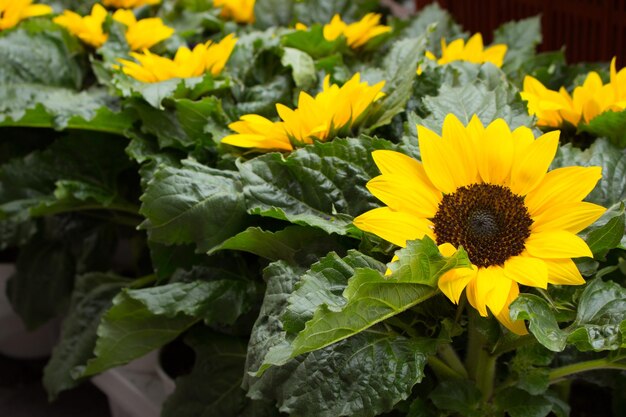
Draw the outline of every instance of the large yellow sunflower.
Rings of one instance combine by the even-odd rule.
[[[488,316],[488,309],[510,330],[519,334],[527,332],[523,322],[513,322],[509,315],[509,304],[519,295],[519,285],[547,288],[547,284],[577,285],[585,283],[571,258],[592,256],[590,249],[577,233],[595,221],[605,212],[605,208],[582,200],[595,186],[601,175],[601,167],[566,167],[547,172],[558,147],[559,131],[547,133],[535,139],[531,129],[520,127],[511,132],[505,120],[499,119],[484,127],[475,115],[466,127],[453,115],[448,115],[444,122],[441,136],[423,127],[417,126],[422,163],[395,151],[381,150],[373,152],[373,157],[382,174],[368,182],[367,188],[387,206],[368,211],[353,220],[356,226],[399,246],[405,246],[407,241],[428,236],[436,241],[443,255],[449,256],[461,245],[467,252],[473,267],[451,270],[439,279],[439,288],[453,303],[458,303],[464,289],[471,305],[483,316]]]

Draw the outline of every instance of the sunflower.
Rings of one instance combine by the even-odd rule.
[[[32,4],[32,0],[0,0],[0,30],[3,30],[11,28],[15,26],[21,21],[30,17],[32,17],[50,14],[53,12],[51,7],[47,5]]]
[[[237,40],[231,33],[216,44],[211,41],[197,45],[191,50],[186,47],[180,47],[172,59],[153,54],[146,49],[141,53],[133,53],[129,54],[138,62],[122,59],[117,60],[121,63],[121,68],[123,72],[139,81],[149,83],[164,81],[174,78],[187,78],[200,76],[208,72],[214,75],[221,73],[233,50]]]
[[[142,6],[147,5],[154,5],[159,4],[162,0],[103,0],[103,4],[108,7],[123,8],[133,8]]]
[[[595,186],[601,175],[601,167],[564,167],[547,172],[558,147],[559,131],[549,132],[535,139],[531,129],[520,127],[511,132],[505,120],[499,119],[485,127],[475,115],[466,127],[453,115],[448,115],[444,122],[441,136],[421,126],[417,126],[422,163],[400,153],[386,150],[375,151],[372,155],[382,174],[367,183],[368,190],[388,206],[370,210],[354,219],[354,225],[403,248],[407,241],[428,236],[437,242],[443,255],[450,256],[461,245],[467,252],[473,267],[450,270],[439,279],[439,288],[453,303],[458,303],[464,289],[469,303],[483,316],[488,316],[488,310],[504,325],[516,334],[524,334],[526,330],[523,321],[512,322],[509,315],[509,304],[519,295],[519,285],[546,288],[548,284],[573,285],[583,284],[584,280],[571,258],[593,256],[587,244],[576,234],[595,221],[605,212],[605,208],[582,200]]]
[[[389,26],[379,24],[382,15],[375,13],[367,13],[360,21],[348,24],[343,21],[339,14],[334,15],[330,22],[324,26],[323,31],[324,38],[329,41],[333,41],[343,35],[346,39],[347,45],[354,49],[361,47],[377,36],[390,32],[393,29]]]
[[[589,72],[583,84],[576,87],[571,95],[563,86],[558,92],[547,88],[539,81],[531,76],[526,76],[523,83],[523,90],[520,94],[523,100],[527,101],[529,114],[537,116],[537,125],[547,127],[559,127],[567,123],[577,127],[580,123],[588,123],[597,116],[607,111],[621,111],[626,109],[626,67],[616,72],[616,59],[612,58],[609,83],[604,84],[599,74],[594,71]]]
[[[239,23],[254,23],[255,19],[254,12],[255,0],[214,0],[212,4],[216,7],[221,7],[220,16],[227,19],[231,19]]]
[[[483,40],[481,33],[476,33],[466,42],[462,39],[457,39],[447,44],[445,38],[441,38],[441,48],[442,54],[439,59],[431,52],[427,50],[425,57],[433,61],[436,61],[438,65],[443,65],[455,61],[464,61],[481,64],[487,61],[500,68],[503,64],[504,57],[507,51],[507,44],[496,44],[484,49]],[[422,73],[421,66],[417,71],[418,75]]]
[[[242,116],[240,120],[228,126],[237,133],[222,138],[221,142],[230,145],[247,148],[254,148],[266,150],[293,150],[294,145],[312,144],[314,140],[325,141],[335,136],[340,132],[353,127],[361,121],[372,103],[383,96],[382,89],[385,83],[383,81],[371,86],[366,82],[360,82],[360,74],[356,73],[353,77],[342,86],[330,83],[330,77],[326,76],[323,85],[323,90],[314,97],[302,91],[299,96],[297,109],[291,109],[281,104],[275,105],[281,121],[273,122],[259,115],[250,114]]]
[[[168,38],[174,33],[174,29],[164,25],[160,18],[149,18],[137,20],[134,14],[131,10],[123,10],[119,9],[112,15],[113,19],[125,25],[126,27],[125,37],[131,50],[137,50],[149,48]],[[73,34],[92,47],[99,48],[108,40],[108,34],[104,32],[103,25],[108,15],[107,11],[101,4],[95,4],[91,10],[91,14],[83,17],[73,11],[65,10],[63,14],[53,19],[54,22],[64,27]]]

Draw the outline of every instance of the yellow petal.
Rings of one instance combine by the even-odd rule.
[[[456,116],[452,114],[448,114],[444,121],[442,131],[442,139],[450,144],[449,161],[455,171],[453,175],[456,188],[466,186],[477,182],[478,178],[477,158],[475,150],[477,146],[473,136],[468,133],[466,127],[460,122]]]
[[[513,192],[518,195],[524,196],[538,185],[544,177],[556,153],[558,147],[560,131],[552,131],[541,136],[525,149],[525,154],[513,162],[511,177],[510,187]]]
[[[550,284],[561,285],[581,285],[585,283],[585,281],[575,263],[570,259],[546,259],[545,263],[548,269],[548,281]]]
[[[512,281],[504,276],[504,271],[502,267],[496,266],[491,266],[486,268],[478,268],[475,283],[475,306],[481,315],[487,316],[487,305],[496,315],[500,312],[506,301],[506,298],[509,292]]]
[[[478,150],[479,154],[479,172],[484,182],[492,184],[505,185],[505,180],[510,176],[513,161],[514,151],[513,138],[510,130],[506,122],[502,119],[497,119],[487,126],[483,139],[479,144]]]
[[[504,267],[506,276],[522,285],[546,289],[548,282],[548,270],[544,261],[530,256],[525,252],[518,256],[513,256],[506,261]]]
[[[433,239],[432,224],[429,220],[407,213],[394,211],[387,207],[384,207],[371,210],[355,218],[353,222],[359,229],[372,233],[398,246],[405,247],[407,240],[421,239],[426,235]]]
[[[504,325],[507,329],[514,333],[518,335],[523,335],[528,334],[525,324],[523,320],[519,320],[513,321],[510,317],[510,304],[518,297],[519,293],[519,289],[516,283],[511,288],[505,307],[501,311],[496,317],[500,323]]]
[[[440,252],[443,256],[448,257],[452,256],[456,253],[457,249],[450,243],[447,242],[442,244],[438,245],[438,248]]]
[[[457,268],[447,272],[440,277],[438,284],[439,288],[453,303],[458,304],[461,294],[469,282],[475,278],[477,269],[463,268]]]
[[[370,192],[393,210],[409,212],[425,218],[432,218],[436,214],[441,197],[441,193],[436,194],[436,190],[432,190],[415,177],[404,175],[382,175],[372,179],[367,183],[367,187]]]
[[[579,202],[591,192],[601,177],[602,171],[600,167],[580,167],[575,166],[556,169],[547,173],[540,184],[525,196],[525,203],[529,210],[531,216],[535,217],[555,205],[570,202]]]
[[[450,154],[456,151],[448,148],[442,139],[437,134],[422,126],[417,126],[419,144],[421,156],[424,167],[429,179],[438,189],[444,193],[452,193],[457,189],[454,175],[457,170],[453,168],[449,158]]]
[[[573,203],[567,203],[551,206],[549,210],[543,211],[539,216],[535,217],[531,229],[534,232],[540,232],[554,230],[563,230],[574,233],[577,233],[596,221],[607,210],[603,207],[592,203],[584,202],[575,202]]]
[[[525,243],[525,246],[529,254],[534,257],[545,259],[566,258],[591,257],[593,256],[588,246],[583,239],[570,232],[562,231],[545,231],[547,232],[532,233]]]

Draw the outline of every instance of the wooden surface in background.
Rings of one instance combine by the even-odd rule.
[[[608,61],[614,56],[618,56],[618,67],[626,65],[626,0],[438,0],[439,4],[450,12],[458,23],[471,32],[482,32],[486,42],[491,42],[493,30],[505,22],[542,14],[543,42],[539,49],[543,51],[557,50],[565,45],[568,62],[595,61]],[[417,10],[432,2],[432,0],[415,0]]]

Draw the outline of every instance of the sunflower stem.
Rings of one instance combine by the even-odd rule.
[[[458,373],[450,367],[443,361],[436,356],[433,355],[428,358],[428,364],[436,376],[439,381],[442,381],[452,379],[461,379],[464,377]]]
[[[475,381],[477,388],[481,391],[483,403],[488,401],[493,396],[496,365],[497,356],[490,354],[487,348],[487,339],[479,332],[476,321],[480,319],[475,312],[470,311],[469,317],[468,336],[468,352],[465,363],[471,379]]]
[[[556,383],[571,375],[592,370],[605,369],[610,369],[626,371],[626,364],[617,362],[613,359],[605,358],[571,364],[553,369],[549,375],[549,380],[550,384]]]
[[[464,379],[468,379],[469,377],[467,370],[460,359],[453,347],[449,344],[447,344],[438,346],[438,354],[439,358]]]

